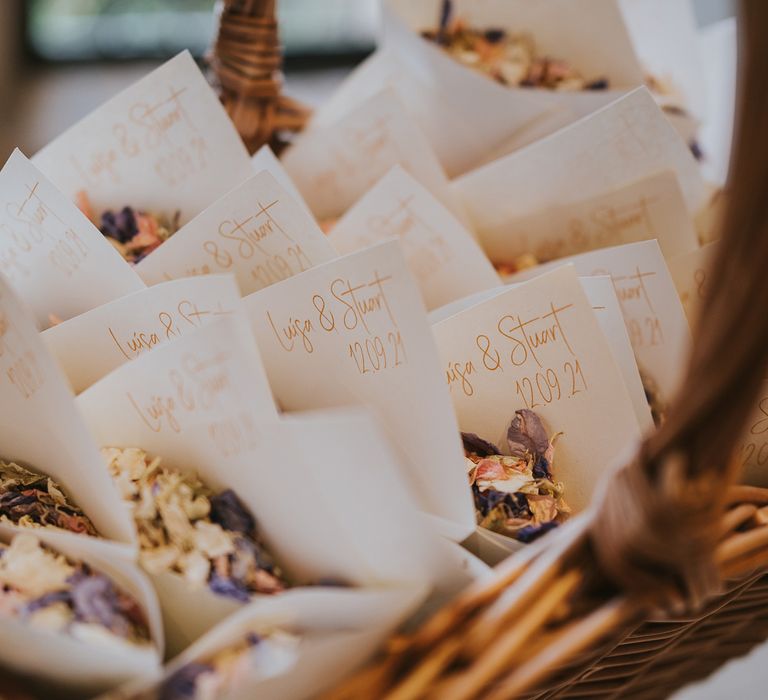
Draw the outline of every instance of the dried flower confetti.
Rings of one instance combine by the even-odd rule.
[[[421,33],[426,38],[436,43],[452,57],[463,64],[484,74],[504,85],[518,87],[532,87],[563,91],[602,90],[609,88],[608,80],[602,78],[587,80],[566,61],[538,55],[533,37],[527,32],[512,33],[500,28],[479,29],[467,27],[465,21],[460,18],[452,18],[452,2],[443,0],[438,30],[427,30]]]
[[[265,549],[258,535],[257,523],[245,506],[231,490],[215,493],[194,476],[163,467],[160,458],[151,458],[143,450],[136,448],[103,448],[102,453],[123,496],[131,505],[139,539],[141,564],[149,573],[156,574],[171,571],[182,575],[192,588],[207,586],[215,593],[247,603],[253,594],[274,594],[288,587],[282,573]]]
[[[298,657],[297,650],[300,640],[298,636],[279,629],[272,629],[248,633],[238,642],[221,650],[207,658],[186,664],[168,678],[153,697],[159,700],[214,700],[236,691],[247,680],[251,682],[283,672],[294,665]]]
[[[48,476],[37,474],[17,464],[0,461],[0,522],[10,522],[21,527],[55,527],[73,532],[96,536],[97,532],[90,520],[79,507],[70,502],[57,483]]]
[[[176,211],[172,216],[141,211],[128,206],[117,212],[110,210],[103,212],[100,217],[96,218],[86,192],[81,191],[76,194],[76,204],[129,263],[136,264],[179,230],[180,211]]]
[[[15,617],[33,626],[68,635],[83,641],[101,644],[113,642],[127,642],[140,645],[149,644],[150,636],[144,613],[136,600],[116,585],[105,575],[93,570],[86,563],[75,563],[45,546],[32,534],[23,533],[15,536],[10,545],[0,544],[0,616]]]
[[[507,432],[508,454],[504,455],[497,446],[473,434],[462,433],[469,478],[473,493],[478,522],[480,526],[522,542],[531,542],[568,518],[570,510],[563,498],[564,485],[553,480],[552,468],[556,435],[549,439],[539,416],[526,408],[516,412]]]

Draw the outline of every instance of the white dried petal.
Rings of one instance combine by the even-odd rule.
[[[42,548],[38,539],[33,535],[23,533],[15,536],[12,542],[5,550],[0,560],[0,583],[13,587],[33,598],[64,588],[67,580],[76,571],[64,557]]]
[[[528,73],[529,67],[527,64],[509,61],[502,61],[498,68],[499,74],[505,83],[514,86],[520,85],[526,78]]]
[[[234,546],[231,535],[221,528],[218,524],[201,521],[198,521],[195,526],[195,548],[213,559],[234,552]]]
[[[73,619],[73,614],[71,609],[64,602],[60,602],[41,608],[35,611],[27,618],[30,623],[35,626],[58,632],[64,631],[69,624]]]
[[[198,497],[183,503],[184,510],[188,518],[193,521],[208,517],[210,513],[210,500],[204,496],[198,496]]]
[[[144,484],[137,491],[139,498],[134,507],[134,518],[142,520],[152,520],[157,516],[157,511],[151,485]]]
[[[157,501],[157,507],[162,519],[169,538],[171,542],[185,549],[194,542],[195,534],[194,529],[186,515],[183,508],[175,498],[173,501],[165,502]]]
[[[157,575],[170,570],[174,567],[182,555],[182,553],[178,548],[171,546],[167,546],[148,550],[142,549],[139,554],[140,561],[142,565],[149,573]]]
[[[186,581],[194,588],[200,588],[204,586],[208,580],[210,572],[210,560],[199,551],[194,551],[185,555],[179,560],[178,565]]]
[[[47,481],[47,490],[52,499],[59,505],[63,505],[67,504],[67,500],[64,494],[50,478]]]

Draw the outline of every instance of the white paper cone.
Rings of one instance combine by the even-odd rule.
[[[707,202],[707,191],[697,163],[686,146],[668,122],[646,88],[640,88],[593,114],[521,150],[465,175],[453,184],[463,201],[481,244],[499,234],[510,223],[553,206],[569,205],[600,196],[616,188],[656,174],[663,170],[671,170],[676,173],[689,214],[693,217]]]
[[[303,410],[361,403],[375,409],[392,440],[403,454],[408,476],[424,511],[440,518],[454,540],[462,540],[473,530],[474,522],[458,432],[419,293],[396,241],[391,241],[333,261],[247,297],[245,302],[276,399],[285,410]]]
[[[251,161],[254,173],[258,173],[264,170],[268,171],[296,202],[302,206],[308,214],[312,215],[310,210],[303,197],[293,181],[290,177],[280,161],[275,155],[269,145],[265,144],[251,157]]]
[[[671,398],[682,380],[690,344],[690,330],[667,265],[655,240],[637,243],[594,251],[537,267],[514,276],[511,281],[521,281],[568,263],[573,264],[578,274],[583,276],[608,275],[612,278],[640,371],[646,373],[655,382],[660,401],[663,405]]]
[[[82,313],[98,305],[143,288],[144,284],[114,248],[88,220],[19,150],[14,150],[0,174],[0,269],[26,304],[32,309],[39,327],[48,327],[53,317],[64,320]]]
[[[587,507],[596,485],[621,452],[641,436],[631,402],[618,367],[573,269],[565,267],[503,292],[432,326],[461,430],[475,434],[500,446],[506,443],[506,431],[516,409],[529,408],[538,414],[551,434],[563,432],[557,443],[553,465],[554,478],[565,483],[565,499],[576,513]]]
[[[683,105],[699,121],[707,120],[707,76],[700,51],[698,27],[692,0],[619,0],[622,13],[634,47],[645,72],[656,78],[669,83],[680,96]]]
[[[137,272],[146,283],[152,285],[167,280],[209,273],[233,273],[243,294],[250,293],[334,258],[334,250],[311,216],[269,172],[263,171],[253,176],[219,199],[184,226],[170,239],[137,264]]]
[[[255,514],[269,549],[294,582],[305,583],[325,579],[343,580],[358,586],[382,584],[425,584],[436,580],[445,559],[419,515],[400,474],[400,465],[370,416],[341,414],[264,421],[257,416],[257,396],[245,362],[237,352],[237,337],[223,334],[220,321],[165,346],[117,370],[79,396],[78,404],[99,445],[142,448],[153,456],[160,456],[167,466],[199,474],[203,481],[216,490],[231,488]],[[153,577],[163,608],[169,650],[174,654],[238,606],[206,588],[191,591],[177,575],[171,573]],[[227,347],[231,361],[219,362],[206,384],[228,387],[199,410],[174,416],[175,430],[165,418],[156,425],[137,413],[136,405],[145,406],[145,395],[161,399],[171,387],[182,386],[174,372],[184,367],[185,359],[194,356],[196,366],[212,365],[210,357],[221,357]],[[189,399],[196,395],[185,389],[182,393]]]
[[[127,511],[74,404],[74,398],[63,376],[45,347],[32,318],[21,305],[5,281],[0,276],[0,367],[2,379],[0,383],[0,457],[7,461],[15,461],[38,473],[47,475],[55,480],[92,521],[100,535],[105,538],[93,546],[107,549],[116,547],[109,540],[120,543],[119,550],[126,552],[135,547],[134,529]],[[68,538],[81,539],[82,535],[69,535]]]
[[[579,277],[580,284],[591,304],[597,320],[616,361],[629,394],[638,423],[643,433],[653,429],[653,420],[643,386],[622,312],[611,278],[607,276]]]
[[[719,243],[713,242],[682,255],[675,257],[668,261],[669,270],[682,305],[689,323],[694,324],[706,295],[708,272]]]
[[[601,248],[656,238],[667,260],[698,248],[697,234],[674,172],[664,171],[589,198],[562,205],[553,205],[523,217],[504,220],[483,230],[482,240],[485,251],[494,261],[514,263],[519,256],[532,254],[540,263]]]
[[[99,642],[88,643],[69,636],[34,627],[27,622],[4,616],[0,616],[0,663],[18,672],[74,690],[93,694],[116,686],[130,679],[155,677],[159,670],[163,647],[163,634],[157,599],[148,581],[134,565],[118,557],[110,556],[101,549],[92,547],[96,540],[84,537],[63,539],[54,532],[36,529],[33,534],[44,544],[61,553],[74,562],[86,562],[99,572],[106,575],[135,599],[147,617],[152,643],[146,646],[136,646],[116,639],[114,646]],[[7,535],[3,540],[9,542]]]
[[[91,113],[36,154],[32,161],[71,199],[81,190],[86,191],[95,212],[120,209],[127,205],[146,211],[164,212],[171,215],[178,210],[183,225],[208,205],[251,175],[252,169],[247,151],[218,99],[188,52],[184,51]]]
[[[464,212],[451,191],[445,173],[427,140],[405,110],[396,93],[390,89],[383,89],[337,121],[325,127],[309,127],[286,153],[282,160],[285,168],[304,196],[309,206],[320,221],[339,217],[358,199],[395,165],[400,165],[424,186],[459,218],[464,221]]]
[[[452,177],[482,163],[493,150],[499,155],[510,152],[602,106],[613,97],[642,83],[642,71],[621,14],[615,0],[590,0],[576,4],[563,0],[546,0],[534,3],[517,0],[498,2],[454,2],[454,16],[464,18],[471,27],[505,29],[511,32],[527,32],[534,38],[539,53],[564,59],[588,79],[608,78],[611,89],[606,91],[561,92],[543,89],[511,88],[500,84],[457,62],[435,45],[419,36],[420,31],[437,28],[441,2],[437,0],[415,4],[404,0],[388,0],[384,3],[385,47],[397,53],[398,59],[425,84],[438,86],[451,108],[466,116],[465,127],[453,135],[453,147],[448,141],[434,140],[433,144]],[[464,141],[480,133],[487,147],[473,151],[462,147]],[[537,123],[544,118],[548,128],[543,133]]]
[[[411,271],[417,280],[427,309],[433,309],[454,300],[501,284],[499,276],[472,236],[452,214],[422,186],[397,165],[350,209],[334,226],[328,239],[340,254],[348,254],[393,237],[398,238]]]
[[[233,312],[240,304],[239,291],[233,277],[229,275],[208,275],[164,283],[124,297],[51,328],[42,334],[43,340],[66,374],[76,393],[81,392],[119,366],[140,356],[203,325]]]
[[[737,19],[732,17],[702,29],[700,37],[700,51],[703,61],[702,75],[706,77],[708,102],[706,111],[707,119],[701,128],[700,140],[705,159],[703,169],[707,178],[715,183],[721,184],[725,183],[728,172],[731,150],[736,99],[737,55]]]
[[[259,600],[243,608],[219,624],[169,664],[162,680],[166,680],[187,664],[206,661],[218,652],[240,642],[248,633],[272,629],[286,631],[298,637],[295,660],[286,668],[254,668],[250,674],[244,674],[239,685],[226,695],[226,699],[264,697],[297,700],[315,696],[339,682],[371,654],[415,607],[423,597],[423,588],[396,588],[387,590],[309,589],[290,591],[278,597]],[[121,692],[108,695],[109,700],[124,698],[147,700],[155,697],[159,684],[130,684]]]

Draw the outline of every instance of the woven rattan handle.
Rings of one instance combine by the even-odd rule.
[[[718,523],[724,510],[727,488],[739,475],[735,456],[768,369],[768,137],[768,92],[761,86],[768,71],[768,52],[760,48],[768,22],[768,4],[761,0],[743,0],[740,21],[740,77],[734,145],[723,226],[723,238],[709,274],[703,310],[694,330],[693,347],[686,379],[669,412],[667,422],[644,442],[637,459],[610,482],[601,497],[591,536],[602,568],[623,588],[636,593],[653,591],[666,584],[687,603],[696,606],[719,584],[713,558]]]
[[[218,82],[223,103],[251,154],[265,144],[270,144],[277,152],[284,144],[284,134],[302,129],[309,116],[309,110],[282,94],[282,57],[275,11],[275,0],[228,0],[217,5],[218,27],[209,60]]]

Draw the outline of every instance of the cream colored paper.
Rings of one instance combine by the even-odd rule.
[[[331,259],[335,256],[333,249],[312,217],[290,195],[269,172],[262,171],[223,196],[179,230],[173,237],[150,254],[137,265],[137,272],[148,285],[172,279],[210,273],[234,273],[243,294],[251,293]]]
[[[501,221],[482,230],[483,247],[491,259],[501,262],[513,262],[519,256],[530,253],[543,262],[600,248],[657,238],[666,259],[694,250],[698,245],[697,235],[674,172],[663,171],[589,198],[566,204],[547,207],[527,216]]]
[[[601,329],[617,363],[631,400],[633,408],[641,430],[645,432],[653,429],[654,424],[627,330],[619,301],[610,276],[579,277],[580,283],[591,305]]]
[[[262,418],[247,385],[254,381],[241,362],[231,362],[226,375],[220,366],[206,382],[206,387],[237,386],[238,392],[221,393],[183,426],[178,418],[178,430],[150,422],[136,408],[140,396],[132,387],[145,385],[159,398],[167,383],[180,383],[166,372],[173,358],[180,367],[193,352],[198,364],[212,365],[209,358],[223,352],[206,338],[213,324],[129,364],[90,388],[78,398],[78,404],[99,445],[138,446],[162,458],[168,466],[199,474],[203,481],[216,490],[231,488],[255,515],[271,552],[292,580],[300,585],[330,579],[360,586],[387,584],[425,585],[437,580],[437,572],[444,572],[443,558],[431,530],[425,527],[403,480],[396,456],[371,416],[359,413],[299,416],[280,421]],[[241,605],[236,601],[215,594],[206,588],[194,589],[173,572],[151,577],[161,599],[169,650],[175,654]],[[188,388],[184,394],[188,401],[192,394]]]
[[[407,112],[416,122],[433,149],[449,177],[455,177],[480,164],[485,156],[494,152],[500,140],[506,140],[522,125],[541,117],[548,112],[535,104],[511,102],[509,94],[491,81],[480,80],[454,61],[447,61],[432,47],[422,45],[422,40],[406,30],[403,41],[412,45],[417,55],[424,51],[424,60],[418,59],[409,63],[402,60],[399,38],[393,46],[381,45],[376,52],[353,70],[329,98],[319,106],[312,119],[313,126],[328,127],[382,89],[388,88],[394,90]],[[476,100],[487,106],[478,110]],[[474,100],[465,99],[465,94],[473,94]],[[505,119],[499,119],[499,113],[504,113]]]
[[[33,626],[25,620],[4,615],[0,617],[0,662],[4,667],[54,683],[60,688],[78,692],[80,696],[89,696],[116,686],[131,679],[151,679],[159,672],[164,642],[157,597],[148,581],[133,564],[96,546],[96,541],[86,537],[62,538],[52,531],[34,530],[40,541],[74,561],[86,562],[99,572],[104,574],[134,597],[146,615],[152,640],[150,644],[139,647],[117,639],[110,643],[104,640],[81,641],[67,635]],[[4,532],[0,538],[7,543],[11,537]]]
[[[82,313],[98,305],[143,288],[144,284],[114,248],[75,206],[63,196],[37,168],[17,149],[12,154],[0,172],[0,269],[26,304],[30,306],[40,327],[49,327],[52,316],[64,320]]]
[[[499,276],[472,236],[452,214],[421,185],[397,165],[391,170],[336,223],[329,235],[329,240],[340,254],[348,254],[393,237],[398,239],[403,249],[409,268],[416,278],[427,308],[434,309],[458,298],[500,285]]]
[[[74,398],[62,374],[47,350],[30,315],[22,306],[4,279],[0,275],[0,459],[17,462],[35,471],[51,476],[88,516],[104,539],[94,539],[93,547],[98,550],[109,550],[129,558],[135,549],[135,536],[130,518],[117,490],[104,468],[99,454],[74,403]],[[85,536],[67,532],[61,536],[64,541],[81,539]],[[0,531],[7,533],[15,528],[2,524]]]
[[[255,343],[241,312],[235,312],[185,334],[174,342],[166,344],[132,362],[122,365],[79,395],[77,401],[93,434],[94,422],[90,412],[95,412],[100,426],[126,426],[129,421],[143,425],[146,430],[160,440],[167,434],[189,435],[201,424],[213,419],[225,408],[236,413],[238,407],[261,419],[275,419],[277,414]],[[235,429],[230,426],[216,427],[212,421],[208,438],[217,443],[219,432],[225,437]],[[106,445],[102,432],[94,431],[100,447]],[[146,449],[151,451],[152,445],[141,444]],[[247,426],[240,426],[243,433],[247,433]]]
[[[693,324],[697,317],[707,287],[708,269],[716,250],[717,243],[710,243],[702,247],[683,255],[678,256],[668,261],[669,269],[689,323]]]
[[[768,382],[764,382],[759,395],[755,409],[747,425],[743,441],[741,458],[743,471],[742,482],[749,484],[768,488]]]
[[[666,404],[680,383],[685,369],[690,341],[690,330],[667,265],[656,241],[645,241],[591,252],[550,263],[514,276],[511,281],[519,281],[567,263],[573,264],[579,276],[608,275],[612,278],[640,371],[647,374],[655,385],[661,404]]]
[[[699,122],[707,119],[707,81],[706,70],[700,52],[698,26],[692,0],[619,0],[622,14],[636,52],[643,66],[644,72],[670,85],[678,95],[677,104],[681,103]]]
[[[706,177],[714,183],[722,184],[726,181],[729,166],[736,99],[737,61],[737,21],[734,16],[701,29],[700,39],[701,55],[703,59],[703,73],[707,81],[707,118],[700,131],[700,142],[705,158],[703,169]]]
[[[639,88],[589,116],[541,140],[470,173],[455,181],[454,186],[465,206],[474,229],[483,243],[488,231],[499,231],[510,222],[550,207],[568,205],[602,195],[618,186],[668,170],[676,172],[689,213],[693,215],[706,204],[707,193],[697,163],[686,146],[668,122],[647,89]]]
[[[49,329],[41,337],[64,371],[76,393],[81,392],[119,366],[148,352],[159,345],[183,336],[188,332],[234,311],[240,305],[240,294],[233,277],[229,275],[208,275],[163,283],[119,299]]]
[[[391,439],[405,457],[409,478],[423,510],[439,518],[444,532],[457,541],[467,536],[475,524],[458,431],[420,296],[397,241],[390,241],[333,261],[247,297],[245,303],[277,401],[287,411],[355,404],[368,405],[377,411]]]
[[[285,667],[253,666],[239,677],[237,686],[225,696],[229,700],[263,697],[291,700],[313,697],[334,685],[372,654],[420,600],[419,590],[406,588],[385,590],[341,590],[325,589],[292,591],[280,596],[256,601],[224,620],[169,664],[160,682],[169,678],[187,664],[204,662],[217,653],[239,642],[250,632],[258,633],[275,629],[291,632],[300,638],[293,663]],[[110,700],[133,698],[143,689],[135,685],[108,696]],[[157,683],[154,687],[144,688],[139,700],[156,699]]]
[[[529,408],[538,414],[551,434],[563,432],[557,443],[553,466],[556,479],[565,483],[565,499],[576,513],[587,507],[596,484],[625,449],[640,437],[639,426],[620,371],[573,269],[566,266],[495,296],[434,325],[432,329],[439,350],[444,373],[462,431],[474,433],[500,446],[506,443],[506,431],[516,409]]]
[[[73,198],[80,189],[87,192],[95,213],[128,205],[143,210],[172,214],[178,210],[183,225],[208,205],[251,175],[252,167],[246,149],[218,99],[188,52],[184,51],[91,113],[36,154],[33,161],[68,197]]]
[[[392,89],[384,89],[329,126],[307,129],[283,157],[283,164],[317,218],[321,221],[341,216],[348,208],[394,166],[398,164],[423,185],[459,218],[464,216],[438,160],[424,136],[407,113],[402,103]]]
[[[268,171],[289,194],[300,205],[311,215],[311,211],[304,200],[302,195],[269,145],[265,144],[251,157],[251,161],[254,173],[258,173],[264,170]]]
[[[419,35],[423,29],[436,29],[441,6],[440,0],[416,3],[405,0],[388,0],[384,4],[385,43],[407,67],[407,72],[419,75],[425,83],[437,86],[465,116],[465,127],[454,134],[455,147],[447,152],[466,155],[465,159],[443,160],[453,177],[484,161],[491,152],[508,153],[601,107],[625,91],[642,84],[642,72],[616,0],[583,0],[576,4],[568,0],[540,0],[534,3],[523,0],[466,0],[454,3],[454,17],[464,17],[472,27],[502,28],[512,32],[524,31],[532,35],[540,54],[564,59],[589,79],[608,78],[610,90],[567,92],[504,86],[459,63]],[[473,132],[481,132],[488,147],[474,152],[460,148]],[[547,128],[542,133],[541,122],[546,122]]]

